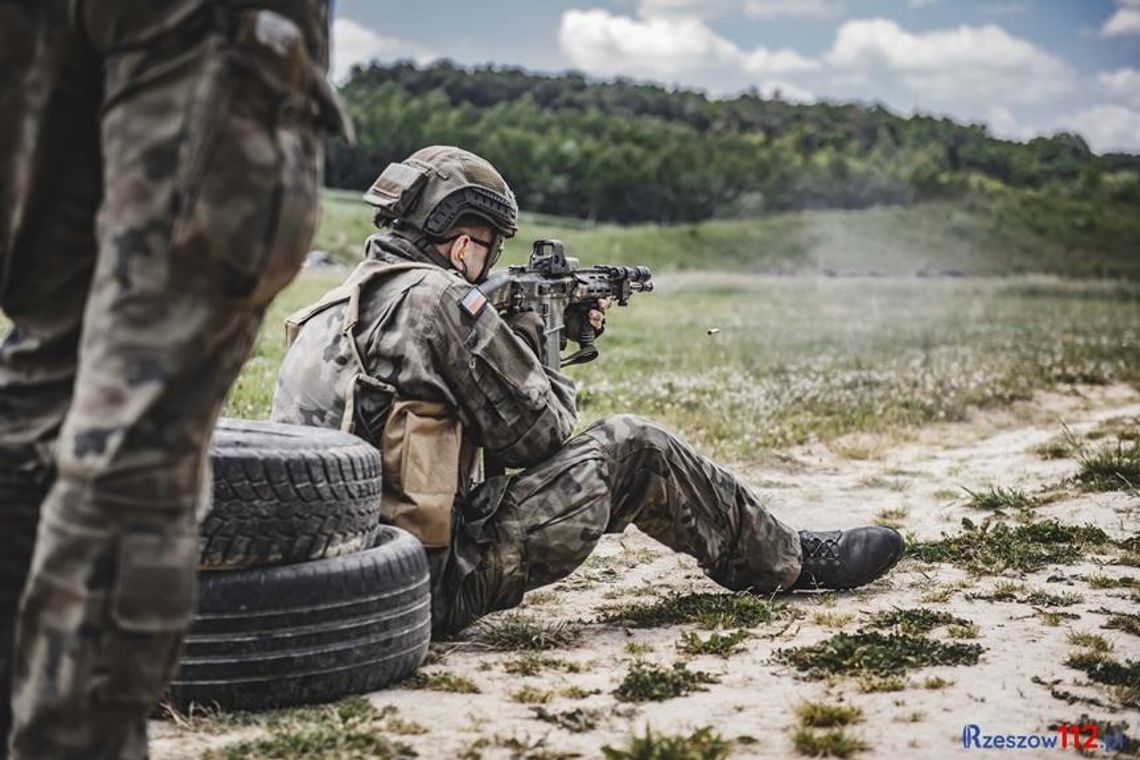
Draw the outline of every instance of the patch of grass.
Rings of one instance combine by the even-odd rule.
[[[583,699],[587,697],[596,695],[602,693],[597,689],[585,689],[579,686],[573,685],[561,690],[560,695],[569,699]]]
[[[972,594],[969,598],[989,601],[1006,602],[1013,602],[1017,600],[1019,594],[1025,590],[1025,584],[1018,582],[1006,580],[1002,580],[995,583],[992,588],[990,594]]]
[[[894,629],[901,633],[914,635],[926,633],[938,627],[946,625],[970,625],[971,621],[955,616],[943,611],[930,610],[925,608],[894,608],[875,613],[865,627],[875,629]]]
[[[896,507],[881,510],[877,513],[873,521],[874,524],[879,526],[897,529],[902,528],[905,524],[905,520],[909,513],[908,509],[904,507]]]
[[[976,665],[984,649],[980,645],[974,644],[940,642],[927,637],[902,634],[885,635],[876,631],[867,631],[853,634],[839,633],[817,644],[778,650],[774,656],[776,661],[793,666],[810,678],[817,679],[832,675],[899,675],[909,670],[935,665]]]
[[[1034,571],[1052,564],[1073,564],[1085,558],[1089,550],[1109,545],[1111,541],[1104,531],[1094,526],[1065,525],[1055,520],[1031,523],[1012,527],[1005,523],[987,520],[978,525],[964,518],[962,522],[963,532],[953,536],[944,535],[940,540],[917,542],[908,549],[909,556],[928,562],[945,562],[966,568],[980,575],[995,575],[1007,570]]]
[[[635,662],[630,669],[614,693],[618,700],[629,702],[662,701],[698,691],[706,691],[705,685],[720,682],[717,677],[702,671],[689,671],[683,663],[675,663],[671,669],[644,662]]]
[[[403,760],[416,757],[417,753],[407,744],[390,740],[382,734],[385,712],[376,709],[365,697],[353,697],[332,705],[276,713],[268,721],[269,736],[228,745],[219,749],[206,751],[203,755],[204,760],[298,760],[314,758],[334,757],[346,760]]]
[[[526,685],[514,691],[510,695],[510,700],[517,703],[524,704],[544,704],[549,702],[555,696],[552,691],[541,689],[530,685]]]
[[[654,647],[652,645],[642,642],[627,642],[623,648],[626,653],[631,655],[638,656],[650,653],[654,651]]]
[[[1102,421],[1092,430],[1087,433],[1086,437],[1090,440],[1098,440],[1109,437],[1124,441],[1131,441],[1140,440],[1140,416],[1121,416]]]
[[[550,590],[534,590],[536,591],[527,592],[521,606],[542,605],[557,601],[559,597],[558,593]]]
[[[582,667],[579,663],[571,662],[558,658],[533,652],[528,652],[515,659],[507,661],[503,665],[505,672],[512,675],[535,676],[548,669],[571,673],[581,672]]]
[[[817,731],[809,728],[799,727],[792,733],[792,741],[797,753],[810,757],[825,757],[848,758],[857,753],[869,750],[870,746],[862,740],[848,734],[842,729],[833,729],[825,731]]]
[[[1036,607],[1064,607],[1079,603],[1083,600],[1082,596],[1074,592],[1068,592],[1054,593],[1038,589],[1025,592],[1024,584],[1003,581],[995,584],[990,594],[981,593],[968,595],[969,599],[997,602],[1015,602],[1027,604]]]
[[[474,682],[466,677],[447,672],[436,672],[428,673],[421,671],[415,673],[400,683],[404,688],[429,690],[467,694],[476,694],[481,692]]]
[[[974,508],[995,511],[1010,509],[1016,510],[1029,509],[1036,506],[1034,499],[1020,489],[992,486],[984,491],[976,492],[968,488],[963,487],[963,491],[969,496],[968,505]]]
[[[475,638],[482,643],[492,648],[505,651],[565,649],[577,643],[581,637],[581,629],[562,621],[548,622],[536,620],[518,613],[507,613],[494,620],[483,621],[478,625]]]
[[[1097,492],[1125,490],[1134,490],[1140,487],[1140,440],[1117,441],[1115,445],[1103,445],[1099,447],[1082,451],[1079,457],[1079,470],[1075,478],[1084,490]]]
[[[594,730],[600,721],[607,717],[607,711],[596,708],[575,708],[558,712],[553,712],[542,706],[531,707],[535,718],[558,726],[575,733],[579,733]]]
[[[926,678],[922,683],[923,688],[930,690],[939,690],[947,688],[954,685],[954,682],[938,676]]]
[[[961,494],[956,490],[943,488],[941,489],[937,489],[931,493],[932,498],[941,501],[957,501]]]
[[[1103,636],[1087,632],[1074,632],[1069,633],[1067,640],[1070,645],[1081,647],[1097,652],[1106,653],[1112,651],[1113,647]]]
[[[601,747],[602,756],[607,760],[723,760],[729,756],[732,749],[732,743],[725,739],[710,727],[702,727],[690,734],[671,735],[655,733],[647,726],[643,736],[631,735],[623,747],[617,748],[607,745]]]
[[[714,655],[726,658],[742,650],[742,643],[752,636],[747,630],[740,629],[726,634],[715,632],[710,633],[708,639],[702,639],[696,632],[684,632],[676,647],[685,654],[696,655]]]
[[[1075,592],[1068,592],[1054,593],[1041,590],[1033,590],[1024,597],[1021,601],[1034,606],[1045,607],[1064,607],[1079,603],[1083,600],[1082,596]]]
[[[1061,611],[1052,611],[1042,610],[1039,612],[1043,625],[1050,627],[1054,627],[1058,626],[1063,622],[1069,620],[1077,620],[1081,618],[1078,614]]]
[[[483,750],[493,746],[505,750],[512,760],[576,760],[582,756],[579,752],[557,750],[546,746],[547,737],[533,738],[526,736],[521,737],[510,735],[496,734],[492,737],[480,737],[470,744],[458,756],[459,760],[483,760]],[[500,753],[495,757],[502,757]]]
[[[1076,456],[1083,447],[1082,443],[1067,425],[1062,424],[1062,432],[1035,448],[1035,453],[1043,459],[1050,460],[1069,458]]]
[[[1137,578],[1130,576],[1121,576],[1117,577],[1101,574],[1083,576],[1083,580],[1092,588],[1097,589],[1126,588],[1134,588],[1140,586]]]
[[[947,587],[937,588],[926,591],[919,597],[919,601],[925,604],[941,604],[949,601],[953,594],[954,589]]]
[[[710,593],[693,593],[671,596],[650,602],[635,602],[601,607],[599,619],[603,622],[616,623],[633,627],[657,627],[687,623],[695,623],[705,629],[726,628],[749,628],[787,618],[793,614],[787,605],[770,601],[748,594]]]
[[[794,711],[802,727],[825,728],[846,726],[862,722],[864,718],[863,712],[859,707],[851,705],[838,705],[819,702],[803,702],[796,706]]]
[[[958,639],[974,639],[978,637],[979,633],[979,627],[975,624],[972,623],[964,625],[956,625],[954,624],[947,626],[947,633],[951,638]]]
[[[873,693],[896,692],[905,690],[909,684],[906,679],[896,676],[884,676],[864,675],[857,678],[857,685],[860,691],[864,693]]]
[[[848,612],[838,612],[827,610],[816,611],[812,615],[812,619],[816,624],[827,627],[841,628],[854,620],[855,614]]]
[[[405,735],[421,735],[429,733],[429,729],[418,722],[408,720],[393,716],[387,719],[384,725],[385,730],[396,734]]]
[[[1117,630],[1136,636],[1140,636],[1140,615],[1124,613],[1118,613],[1110,615],[1103,627],[1106,629]]]
[[[1083,671],[1091,681],[1110,687],[1115,698],[1125,707],[1133,707],[1140,706],[1140,661],[1127,660],[1123,663],[1116,661],[1103,652],[1084,650],[1070,654],[1064,663],[1068,666]]]

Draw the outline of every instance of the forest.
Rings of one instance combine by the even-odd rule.
[[[525,210],[597,221],[671,223],[754,217],[772,212],[823,208],[850,209],[956,199],[1001,188],[1114,204],[1140,205],[1140,156],[1122,154],[1095,155],[1079,135],[1065,132],[1020,143],[994,138],[983,124],[961,124],[947,118],[927,115],[900,116],[877,104],[822,102],[801,105],[749,91],[727,99],[623,79],[596,81],[577,73],[548,75],[495,66],[468,68],[444,61],[421,67],[408,62],[357,66],[340,90],[357,127],[357,145],[330,142],[326,162],[326,183],[333,188],[364,189],[386,164],[432,143],[457,144],[485,156],[503,172]]]

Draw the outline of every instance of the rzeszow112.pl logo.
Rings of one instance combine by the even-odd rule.
[[[964,749],[999,750],[1034,750],[1059,748],[1086,751],[1122,751],[1128,747],[1128,737],[1123,733],[1101,735],[1099,727],[1094,724],[1061,724],[1056,726],[1056,733],[1044,734],[986,733],[979,724],[966,724],[962,731],[962,745]]]

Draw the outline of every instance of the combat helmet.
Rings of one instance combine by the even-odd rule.
[[[511,237],[517,232],[518,207],[513,193],[498,171],[486,160],[470,152],[454,146],[430,146],[416,152],[402,162],[389,164],[364,195],[365,201],[376,208],[375,221],[378,226],[390,226],[396,232],[437,242],[462,218],[473,215],[486,221],[496,233],[491,259],[496,259],[503,239]],[[494,264],[491,260],[485,270]]]

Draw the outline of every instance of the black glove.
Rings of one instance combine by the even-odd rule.
[[[568,339],[578,342],[583,324],[591,328],[588,319],[589,310],[600,310],[597,301],[593,301],[574,305],[566,309],[564,316],[564,327],[561,344],[564,349]],[[603,324],[601,328],[594,331],[594,337],[600,336],[604,333],[605,323],[603,315]]]

